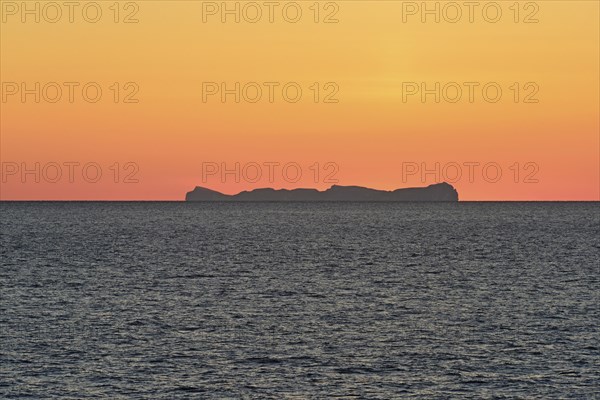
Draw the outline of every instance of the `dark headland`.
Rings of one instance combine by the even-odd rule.
[[[267,188],[241,192],[235,195],[227,195],[207,188],[197,187],[192,191],[186,194],[186,201],[207,202],[290,202],[296,201],[309,202],[325,202],[329,201],[346,202],[458,202],[458,193],[454,187],[447,183],[440,183],[421,188],[407,188],[390,191],[379,190],[356,186],[341,186],[335,185],[324,191],[319,191],[315,189],[298,189],[288,190],[284,189],[278,190]]]

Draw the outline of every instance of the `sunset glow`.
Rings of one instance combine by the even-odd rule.
[[[95,10],[75,8],[70,23],[68,9],[63,6],[61,18],[43,2],[25,2],[33,11],[38,3],[40,21],[20,9],[22,2],[2,1],[1,50],[0,70],[2,85],[1,119],[2,200],[180,200],[197,185],[231,194],[259,187],[289,188],[306,187],[325,189],[335,183],[389,189],[427,185],[446,180],[456,187],[462,200],[600,200],[599,81],[599,2],[585,1],[500,2],[502,15],[498,22],[488,22],[494,12],[482,3],[469,15],[467,6],[460,7],[461,19],[447,2],[427,2],[433,10],[438,3],[440,21],[420,10],[421,2],[368,1],[298,2],[302,15],[298,22],[289,22],[295,10],[276,7],[269,22],[268,7],[258,3],[262,18],[244,2],[149,1],[117,3],[99,2],[103,15],[97,23],[85,21]],[[220,9],[224,6],[239,10],[239,20]],[[100,87],[103,95],[96,101],[96,88]],[[303,93],[294,103],[298,86]],[[94,184],[99,166],[102,176]],[[255,179],[259,164],[261,179]],[[269,179],[269,164],[274,175]]]

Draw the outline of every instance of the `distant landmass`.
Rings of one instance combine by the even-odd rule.
[[[298,201],[309,202],[325,202],[329,201],[348,202],[458,202],[458,193],[454,187],[447,183],[440,183],[420,188],[406,188],[389,191],[379,190],[356,186],[341,186],[335,185],[324,191],[319,191],[315,189],[298,189],[288,190],[284,189],[278,190],[270,188],[257,189],[250,191],[244,191],[234,195],[228,195],[203,187],[196,187],[193,191],[186,193],[186,201],[205,202],[288,202]]]

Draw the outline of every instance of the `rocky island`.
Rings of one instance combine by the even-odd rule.
[[[458,193],[452,185],[444,182],[420,188],[406,188],[389,191],[379,190],[356,186],[341,186],[335,185],[324,191],[319,191],[315,189],[295,189],[291,190],[283,189],[279,190],[268,188],[244,191],[234,195],[228,195],[203,187],[196,187],[193,191],[186,193],[186,201],[197,202],[289,202],[297,201],[302,202],[458,202]]]

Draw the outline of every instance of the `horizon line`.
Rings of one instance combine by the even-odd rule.
[[[184,200],[119,200],[75,199],[67,199],[63,200],[49,199],[26,200],[22,199],[12,200],[4,200],[0,199],[0,203],[56,202],[57,203],[82,202],[115,203],[183,203],[198,203],[202,204],[211,203],[600,203],[600,199],[596,200],[469,200],[447,201],[368,201],[361,200],[349,201],[303,201],[299,200],[279,201],[268,200],[242,201],[231,200],[225,201],[213,200],[215,201],[200,201],[192,202]]]

